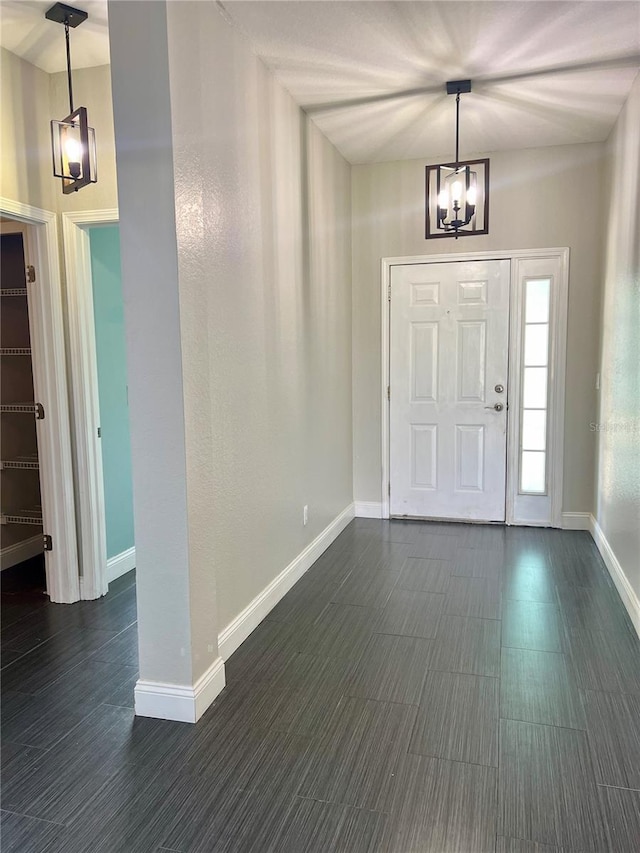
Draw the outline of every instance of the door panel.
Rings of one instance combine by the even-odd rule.
[[[505,518],[507,387],[510,265],[509,260],[393,266],[391,275],[390,454],[390,515],[501,521]],[[500,411],[493,408],[495,404],[503,405]],[[502,384],[503,392],[494,390]]]

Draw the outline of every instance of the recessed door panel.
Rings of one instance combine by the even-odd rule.
[[[410,373],[412,388],[412,401],[416,402],[425,401],[437,401],[437,365],[438,343],[438,323],[412,323],[410,327],[411,345],[411,358]]]

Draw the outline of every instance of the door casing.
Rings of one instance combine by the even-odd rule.
[[[483,260],[511,260],[509,374],[519,361],[521,317],[517,311],[521,301],[516,299],[519,285],[519,261],[545,259],[553,260],[559,267],[559,280],[552,296],[551,312],[554,317],[551,351],[552,355],[553,385],[550,395],[550,409],[554,412],[548,429],[549,441],[549,493],[551,501],[550,522],[541,523],[518,517],[515,508],[518,491],[519,419],[513,416],[508,417],[507,451],[506,524],[562,527],[562,508],[564,441],[564,409],[568,299],[569,247],[511,250],[484,252],[383,258],[381,262],[381,313],[382,355],[381,372],[382,449],[381,518],[390,518],[390,404],[388,396],[390,381],[390,316],[391,270],[393,266],[409,264],[429,264]],[[509,397],[510,412],[514,413],[520,410],[520,390],[519,382]]]

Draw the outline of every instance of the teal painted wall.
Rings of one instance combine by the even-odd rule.
[[[107,556],[112,557],[132,547],[134,543],[131,460],[128,405],[124,313],[120,268],[120,243],[118,226],[107,226],[89,229],[93,289],[99,398],[106,520]]]

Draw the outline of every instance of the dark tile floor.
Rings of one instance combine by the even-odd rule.
[[[137,671],[134,577],[120,578],[103,600],[66,607],[49,604],[42,593],[13,591],[3,578],[3,783],[2,850],[24,853],[216,853],[220,851],[310,853],[567,853],[640,851],[640,644],[590,537],[586,533],[479,526],[355,520],[227,662],[227,688],[196,726],[133,717],[132,698]]]

